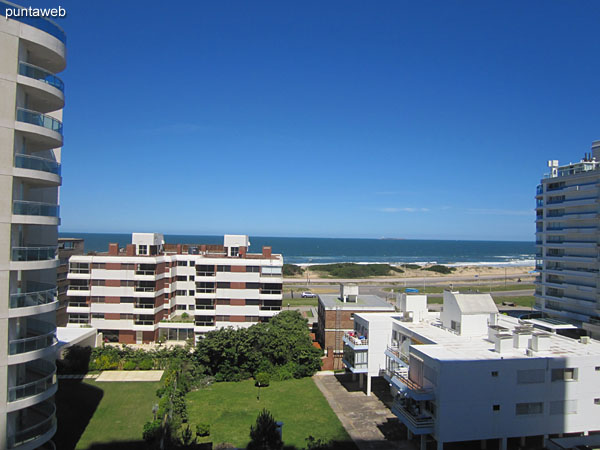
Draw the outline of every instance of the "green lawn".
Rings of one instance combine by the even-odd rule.
[[[516,304],[514,305],[527,307],[532,308],[535,302],[535,296],[507,296],[501,297],[499,296],[494,298],[494,301],[498,304],[502,305],[502,302],[512,302]]]
[[[142,430],[145,422],[152,419],[152,407],[158,400],[155,394],[161,383],[155,382],[106,382],[61,380],[56,398],[58,421],[58,431],[54,441],[60,450],[79,449],[86,450],[95,443],[106,445],[102,448],[120,449],[145,448],[142,439]]]
[[[290,308],[297,306],[317,306],[318,302],[318,298],[296,298],[292,299],[288,298],[284,298],[282,301],[282,308],[284,311],[289,303]],[[300,297],[300,294],[297,295]]]
[[[301,448],[305,448],[305,440],[309,435],[326,440],[351,441],[341,423],[311,378],[303,379],[274,382],[268,387],[260,389],[260,400],[257,400],[258,388],[255,387],[253,380],[238,382],[227,382],[215,383],[207,389],[189,393],[187,398],[188,402],[189,419],[194,430],[197,423],[210,423],[212,435],[204,440],[217,444],[227,442],[245,448],[249,440],[250,426],[254,424],[258,413],[266,407],[273,415],[276,420],[284,422],[283,431],[284,444]],[[350,443],[348,448],[353,448]]]

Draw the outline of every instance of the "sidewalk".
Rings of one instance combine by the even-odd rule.
[[[405,440],[406,432],[386,405],[374,394],[368,396],[358,388],[358,382],[351,381],[351,375],[335,375],[325,372],[320,372],[312,378],[342,423],[349,435],[360,450],[389,450],[408,449],[413,450],[417,448],[415,443]],[[383,392],[381,396],[385,398],[385,388],[387,384],[378,386],[380,392],[383,387]]]

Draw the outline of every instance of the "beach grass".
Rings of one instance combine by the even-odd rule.
[[[194,430],[197,424],[203,423],[210,424],[211,435],[202,440],[206,442],[212,441],[216,445],[222,443],[229,443],[239,448],[245,448],[249,441],[250,426],[254,424],[259,413],[264,408],[268,409],[276,420],[283,422],[283,440],[286,445],[302,448],[306,446],[306,438],[310,435],[318,439],[341,441],[351,441],[341,423],[311,378],[304,378],[275,382],[271,382],[270,386],[260,389],[260,399],[257,398],[258,390],[253,380],[237,382],[223,382],[215,383],[205,389],[189,393],[187,399],[190,425]]]
[[[462,285],[453,285],[453,289],[461,291],[471,290],[473,291],[477,290],[481,293],[500,292],[505,291],[524,290],[533,289],[536,287],[532,284],[517,283],[519,284],[511,284],[503,285],[505,284],[482,285],[478,284]],[[391,292],[392,290],[396,293],[403,292],[405,288],[419,289],[419,293],[431,294],[438,293],[443,293],[444,290],[448,289],[448,285],[440,286],[422,286],[424,285],[400,286],[392,288],[389,287],[382,289],[387,292]]]

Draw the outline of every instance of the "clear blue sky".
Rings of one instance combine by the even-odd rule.
[[[67,96],[61,201],[62,231],[119,232],[144,231],[190,234],[243,233],[270,236],[381,237],[463,239],[534,240],[534,192],[550,158],[566,163],[580,159],[600,135],[598,116],[600,58],[600,3],[589,1],[411,1],[302,1],[92,2],[31,0],[31,6],[62,4],[69,16],[59,22],[68,34],[68,68],[63,74]]]

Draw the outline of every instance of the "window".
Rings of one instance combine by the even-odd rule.
[[[260,272],[260,267],[258,266],[246,266],[246,272],[251,272],[256,273]]]
[[[493,411],[500,411],[500,405],[498,404],[494,404],[493,407]]]
[[[230,250],[230,256],[238,256],[239,254],[239,247],[231,247]]]
[[[596,366],[595,369],[595,371],[600,371],[600,366]]]
[[[228,315],[219,315],[215,317],[217,322],[221,321],[222,322],[226,322],[230,320],[230,316]]]
[[[148,246],[146,245],[138,245],[138,255],[147,255],[148,253]]]
[[[177,275],[177,281],[188,281],[188,280],[187,276],[183,275],[179,275],[178,277]]]
[[[498,377],[498,371],[492,371],[491,374],[492,377]]]
[[[214,276],[215,274],[215,266],[213,265],[196,265],[196,275],[199,276]]]
[[[92,313],[91,316],[92,319],[104,319],[105,317],[106,316],[102,313]]]
[[[600,405],[600,398],[595,398],[594,400],[594,404],[596,405]]]
[[[217,305],[230,305],[230,299],[217,299],[216,302]]]
[[[573,368],[565,368],[563,369],[552,369],[552,382],[559,381],[577,381],[577,369]]]
[[[229,265],[218,265],[217,268],[217,272],[231,272],[231,266]]]
[[[536,402],[534,403],[516,403],[516,415],[528,415],[543,414],[543,402]]]
[[[194,290],[189,290],[188,293],[189,296],[194,296],[194,292],[195,294]]]
[[[528,384],[541,383],[545,382],[545,369],[530,369],[528,370],[517,370],[517,384]]]
[[[451,322],[451,329],[455,331],[460,334],[461,330],[461,326],[460,322],[452,321]]]
[[[217,288],[222,289],[229,289],[230,287],[230,282],[217,282]]]
[[[559,401],[550,401],[550,415],[554,415],[577,414],[577,400],[563,400]]]
[[[195,325],[198,326],[212,326],[214,325],[215,317],[213,316],[196,316],[195,319]]]
[[[185,296],[187,293],[187,291],[185,290],[177,290],[176,293],[177,296]]]
[[[196,282],[196,293],[214,293],[215,287],[215,283],[213,282]]]
[[[105,280],[92,280],[92,286],[105,286]]]
[[[181,267],[185,267],[188,266],[188,262],[186,261],[177,261],[177,266]]]
[[[254,299],[246,299],[246,305],[260,305],[260,300]]]
[[[186,305],[176,305],[176,310],[186,310]]]

